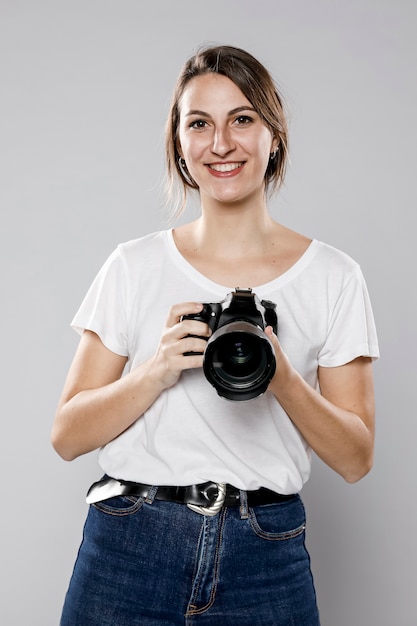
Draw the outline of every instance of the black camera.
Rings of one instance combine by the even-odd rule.
[[[229,294],[220,303],[204,303],[204,308],[199,314],[184,315],[182,319],[193,319],[207,323],[213,332],[209,339],[204,353],[203,370],[208,381],[213,385],[220,396],[233,401],[246,401],[257,397],[265,392],[275,372],[276,366],[274,349],[270,340],[264,332],[265,327],[270,325],[277,334],[277,323],[276,306],[273,302],[259,299],[250,289],[237,289]]]

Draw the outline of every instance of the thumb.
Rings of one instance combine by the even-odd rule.
[[[265,333],[271,342],[276,352],[277,353],[283,352],[279,341],[276,334],[274,332],[272,326],[268,325],[265,329]]]
[[[271,327],[270,325],[265,328],[265,334],[272,340],[277,339],[276,335],[274,333],[272,326]]]

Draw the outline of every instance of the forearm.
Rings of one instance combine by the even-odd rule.
[[[119,435],[128,428],[143,414],[162,392],[163,387],[157,377],[153,375],[151,364],[147,362],[121,378],[102,387],[82,390],[77,393],[67,400],[63,399],[58,407],[52,434],[52,443],[57,452],[66,460],[72,460],[81,455],[101,447]]]
[[[177,383],[183,370],[202,367],[202,353],[207,342],[202,337],[211,333],[209,326],[199,321],[191,320],[181,321],[182,316],[200,311],[203,305],[196,303],[182,303],[171,308],[161,339],[154,356],[127,374],[122,376],[127,357],[116,354],[106,348],[97,334],[88,330],[84,332],[70,368],[54,421],[51,437],[54,448],[67,461],[107,444],[131,426],[155,401],[164,390]]]
[[[329,401],[307,383],[298,373],[293,370],[287,375],[285,383],[279,382],[279,376],[277,376],[270,389],[313,450],[324,462],[341,475],[349,482],[355,482],[365,475],[371,468],[373,456],[373,433],[364,422],[361,417],[351,410],[343,409]]]

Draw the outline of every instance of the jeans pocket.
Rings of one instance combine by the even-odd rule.
[[[97,502],[91,505],[93,507],[103,513],[114,516],[125,516],[134,514],[143,506],[144,498],[136,496],[116,496],[106,500]]]
[[[249,522],[253,531],[258,537],[269,540],[283,541],[294,538],[304,533],[306,524],[304,507],[299,496],[294,496],[294,499],[280,503],[255,507],[249,509]]]

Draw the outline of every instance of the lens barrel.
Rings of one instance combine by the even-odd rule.
[[[205,351],[203,367],[206,378],[216,389],[219,395],[227,399],[235,401],[241,401],[254,399],[265,392],[275,372],[276,364],[274,350],[271,342],[262,329],[252,323],[240,320],[230,322],[216,330],[210,338]]]

